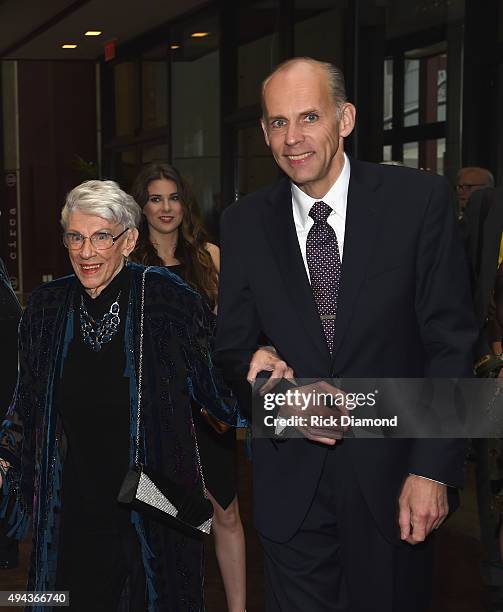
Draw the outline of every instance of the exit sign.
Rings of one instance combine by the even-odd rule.
[[[104,55],[105,61],[109,61],[113,60],[116,56],[116,42],[117,41],[113,40],[112,41],[108,41],[104,46]]]

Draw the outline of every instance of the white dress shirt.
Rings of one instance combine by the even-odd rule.
[[[293,183],[291,185],[293,216],[300,249],[309,281],[310,277],[306,254],[307,237],[310,229],[315,222],[308,214],[316,201],[322,201],[332,208],[332,211],[327,219],[327,223],[334,229],[337,238],[341,262],[343,254],[347,201],[350,175],[350,162],[344,152],[344,164],[341,173],[326,195],[322,198],[315,199],[309,196]],[[277,423],[275,429],[276,435],[280,435],[288,428]]]
[[[310,229],[315,221],[309,216],[309,212],[315,202],[322,201],[333,209],[326,222],[334,229],[337,238],[341,262],[342,263],[344,243],[347,201],[350,176],[350,162],[344,152],[344,166],[338,178],[324,197],[315,199],[309,196],[293,183],[291,184],[293,215],[297,235],[302,256],[308,277],[310,277],[306,256],[306,249],[307,237]]]

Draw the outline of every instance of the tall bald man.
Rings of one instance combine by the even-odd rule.
[[[344,143],[355,123],[355,107],[346,100],[343,75],[335,66],[306,58],[296,58],[281,65],[263,82],[263,134],[275,160],[287,177],[246,197],[225,211],[222,221],[222,261],[217,338],[217,354],[230,379],[245,377],[251,356],[263,333],[299,378],[452,377],[471,375],[472,347],[476,334],[464,257],[458,235],[450,186],[441,177],[405,168],[363,163],[346,157]],[[254,518],[265,552],[267,612],[404,612],[425,610],[428,599],[430,534],[444,519],[462,478],[464,443],[450,440],[399,440],[346,438],[336,442],[310,434],[310,439],[254,440]]]

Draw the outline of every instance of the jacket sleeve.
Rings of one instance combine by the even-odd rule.
[[[0,343],[3,357],[2,364],[2,380],[0,388],[0,416],[2,421],[11,402],[16,383],[18,370],[18,329],[22,311],[16,296],[13,290],[2,260],[0,258]]]
[[[246,379],[252,356],[258,347],[261,332],[254,299],[247,278],[240,240],[238,210],[233,206],[222,215],[221,230],[221,266],[216,335],[216,361],[222,369],[226,381],[238,398],[241,412],[251,419],[252,407],[252,399],[251,388]]]
[[[460,378],[473,376],[473,347],[478,335],[470,289],[466,262],[451,202],[452,196],[448,183],[442,180],[436,180],[432,190],[430,200],[425,212],[417,251],[415,308],[425,354],[425,378]],[[409,462],[409,472],[423,476],[454,486],[460,486],[463,481],[463,472],[465,441],[460,439],[417,439],[413,444]],[[453,397],[445,399],[454,402]]]
[[[190,390],[193,398],[200,408],[206,409],[217,419],[235,427],[244,427],[248,424],[245,418],[240,413],[237,400],[225,382],[221,370],[214,364],[214,330],[215,326],[214,315],[204,304],[198,295],[194,303],[194,312],[184,351],[186,363],[190,378]]]
[[[0,518],[7,516],[9,527],[8,535],[19,539],[25,536],[28,519],[29,506],[31,502],[31,495],[21,494],[22,482],[33,482],[34,460],[34,424],[36,407],[35,376],[31,359],[35,352],[31,346],[30,317],[30,308],[28,307],[21,320],[19,331],[19,366],[17,383],[14,396],[0,431],[0,458],[8,461],[10,465],[3,483],[2,490],[3,496],[0,502]]]

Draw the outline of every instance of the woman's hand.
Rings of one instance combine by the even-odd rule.
[[[271,376],[261,389],[261,393],[266,392],[273,388],[280,379],[284,378],[296,385],[293,371],[284,360],[279,357],[274,347],[269,346],[267,347],[262,347],[255,352],[251,360],[247,378],[248,382],[253,385],[259,372],[264,371],[271,372]]]

